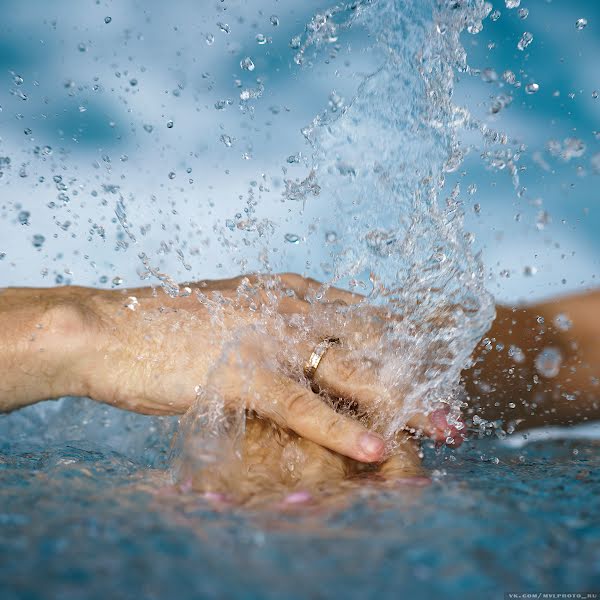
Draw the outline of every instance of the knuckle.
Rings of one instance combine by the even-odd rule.
[[[300,284],[304,279],[296,273],[287,272],[280,275],[281,280],[288,284],[292,286]]]
[[[333,414],[323,423],[323,431],[326,436],[335,439],[337,439],[341,433],[343,433],[345,429],[346,421],[341,415]]]
[[[287,394],[287,410],[290,415],[295,416],[305,415],[310,409],[310,399],[306,390],[295,390],[292,392]]]
[[[357,374],[359,367],[357,363],[353,361],[347,359],[343,359],[335,364],[335,368],[338,376],[343,380],[353,380]]]

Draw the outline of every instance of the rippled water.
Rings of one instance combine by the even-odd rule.
[[[162,471],[147,469],[157,458],[115,451],[97,442],[74,441],[41,446],[30,443],[2,443],[0,466],[0,592],[3,600],[88,598],[92,599],[237,598],[503,598],[503,592],[597,590],[600,579],[600,528],[596,517],[600,508],[600,446],[594,441],[535,443],[513,451],[485,441],[451,454],[428,450],[426,462],[435,477],[431,487],[384,490],[368,484],[351,493],[334,496],[327,505],[284,510],[274,505],[257,511],[214,508],[196,494],[173,494]]]

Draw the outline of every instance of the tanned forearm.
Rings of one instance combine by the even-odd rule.
[[[501,419],[510,429],[549,425],[565,425],[600,419],[600,290],[519,308],[497,307],[497,319],[478,347],[474,366],[463,375],[469,397],[470,412],[489,421]]]
[[[77,345],[79,338],[76,331],[79,322],[71,298],[80,288],[30,289],[8,289],[0,290],[0,412],[7,412],[41,400],[72,394],[80,392],[76,381],[69,381],[69,364],[78,350]]]

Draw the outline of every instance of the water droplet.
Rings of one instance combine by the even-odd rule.
[[[274,26],[278,26],[280,23],[280,21],[277,15],[271,15],[270,19],[270,23]]]
[[[295,49],[296,49],[300,48],[301,44],[301,37],[299,36],[295,36],[290,40],[289,44],[290,48]]]
[[[122,284],[124,280],[119,276],[115,276],[112,280],[112,284],[115,286],[121,285]]]
[[[482,70],[481,74],[481,78],[484,82],[489,83],[496,82],[498,79],[498,75],[494,69],[490,68],[487,68]]]
[[[518,14],[519,18],[523,20],[527,19],[527,18],[529,14],[529,10],[526,8],[520,8],[518,12]]]
[[[329,231],[325,233],[325,239],[327,243],[333,243],[337,241],[338,237],[336,232],[334,231]]]
[[[32,243],[34,247],[38,248],[42,247],[45,241],[45,237],[43,235],[39,234],[35,234],[32,239]]]
[[[79,43],[78,46],[79,51],[82,52],[86,52],[87,50],[87,46],[83,43]]]
[[[208,35],[207,33],[205,40],[206,40],[206,44],[210,46],[211,45],[213,44],[215,39],[213,34],[209,33]]]
[[[537,213],[536,220],[536,228],[539,230],[543,230],[547,225],[551,223],[551,218],[548,212],[544,210],[542,210]]]
[[[136,307],[139,305],[139,302],[135,296],[132,296],[128,297],[129,302],[125,305],[126,307],[127,308],[133,311],[135,311]]]
[[[153,126],[149,124],[144,124],[143,127],[146,132],[151,133],[153,130]]]
[[[169,179],[173,180],[174,179],[176,175],[175,172],[171,171],[168,175]]]
[[[173,128],[174,124],[175,123],[171,120],[168,120],[166,124],[167,128]]]
[[[563,148],[562,153],[562,158],[567,161],[571,160],[573,158],[578,158],[584,155],[586,149],[586,145],[581,139],[573,137],[569,137],[564,140]]]
[[[592,91],[592,98],[597,99],[599,94],[597,90],[593,90],[595,91]]]
[[[524,32],[521,37],[517,45],[518,50],[523,51],[532,43],[533,39],[533,35],[529,32]]]
[[[228,135],[224,134],[220,136],[220,140],[226,147],[230,147],[232,146],[235,139]]]
[[[578,18],[575,24],[576,29],[578,30],[582,30],[586,27],[588,23],[587,19],[583,18]]]
[[[218,21],[217,25],[221,31],[227,34],[229,34],[231,30],[229,25],[225,23],[219,22]]]
[[[556,328],[562,331],[568,331],[572,326],[572,322],[570,318],[564,313],[558,313],[553,320],[553,322]]]
[[[301,238],[297,235],[292,233],[286,233],[284,237],[285,241],[292,244],[298,244]]]
[[[267,43],[268,39],[267,38],[264,34],[260,33],[256,35],[256,41],[259,45],[263,45]]]
[[[501,16],[501,15],[500,11],[496,10],[490,14],[490,19],[493,21],[497,21]]]
[[[533,83],[528,84],[525,86],[525,90],[527,94],[535,94],[539,89],[539,84],[533,82]]]
[[[137,86],[138,82],[138,80],[134,78],[131,78],[129,84],[133,87]]]
[[[508,84],[513,85],[515,84],[516,78],[515,73],[510,70],[505,70],[502,75],[502,77]]]
[[[243,70],[252,71],[256,68],[255,67],[254,63],[250,57],[246,57],[240,61],[240,66]]]
[[[505,0],[505,2],[506,8],[511,9],[518,8],[520,5],[520,1],[522,0]]]
[[[483,24],[479,20],[478,22],[472,23],[467,26],[467,30],[469,34],[475,35],[481,32],[483,28]]]
[[[108,16],[106,16],[104,20],[105,23],[107,24],[111,23],[112,19],[112,17]]]
[[[523,274],[526,276],[532,276],[536,274],[538,269],[534,266],[532,266],[526,265],[523,269]]]
[[[543,376],[547,378],[552,378],[558,375],[562,361],[562,355],[560,349],[553,347],[546,347],[536,357],[534,362],[536,370]]]
[[[29,211],[20,211],[18,214],[18,220],[21,225],[29,225],[29,221],[30,213]]]

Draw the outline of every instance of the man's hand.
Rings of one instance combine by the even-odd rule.
[[[309,440],[360,462],[380,461],[385,455],[384,439],[368,430],[359,420],[336,411],[317,391],[352,405],[358,415],[370,412],[382,397],[390,401],[390,391],[379,381],[373,363],[362,359],[362,352],[373,354],[382,333],[383,321],[370,315],[368,307],[362,312],[349,312],[343,309],[361,302],[362,297],[334,288],[322,291],[319,283],[292,274],[275,277],[242,277],[230,280],[192,284],[174,299],[160,289],[145,288],[111,291],[74,287],[45,290],[5,290],[0,296],[0,318],[9,331],[3,352],[4,372],[8,374],[0,391],[0,407],[7,411],[41,399],[66,395],[86,396],[129,410],[147,414],[183,414],[199,395],[220,398],[227,406],[248,408]],[[339,335],[345,343],[324,355],[312,388],[303,377],[302,368],[316,343],[332,334]],[[460,441],[460,435],[439,413],[431,420],[415,414],[407,423],[442,441],[451,436]],[[396,393],[393,410],[402,411],[402,398]]]

